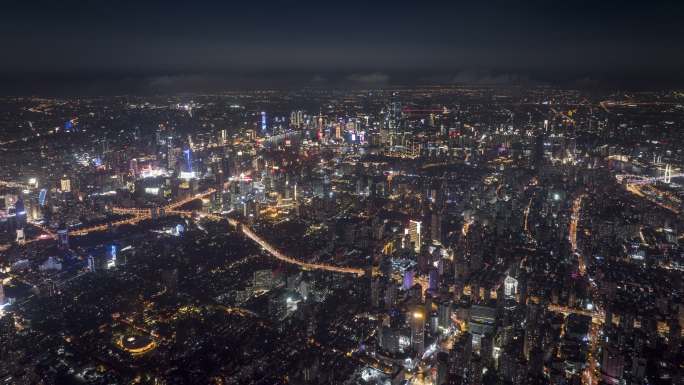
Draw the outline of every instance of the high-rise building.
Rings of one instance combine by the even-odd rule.
[[[26,206],[23,198],[20,196],[15,203],[15,209],[17,228],[23,229],[26,224],[27,219],[27,215]]]
[[[97,266],[97,262],[94,256],[93,255],[89,255],[87,259],[87,265],[88,269],[90,272],[94,272],[98,270]]]
[[[618,347],[613,341],[606,343],[603,349],[603,353],[601,367],[602,378],[605,383],[616,385],[620,383],[623,378],[624,372],[624,356]]]
[[[386,309],[389,309],[395,306],[397,299],[397,287],[395,284],[391,283],[387,286],[385,293],[384,304]]]
[[[58,239],[58,247],[62,249],[69,249],[69,243],[68,228],[63,223],[57,231]]]
[[[515,299],[517,293],[518,281],[514,278],[508,275],[507,275],[505,279],[504,280],[504,293],[506,298],[509,299]]]
[[[293,128],[297,128],[297,129],[301,128],[304,123],[304,120],[303,111],[299,110],[295,111],[292,111],[290,117],[290,124]]]
[[[422,353],[424,349],[425,327],[425,320],[426,316],[423,308],[417,307],[410,316],[411,334],[411,342],[413,350],[418,353]]]
[[[335,139],[340,140],[342,137],[342,127],[340,123],[336,123],[335,126]]]
[[[372,278],[371,281],[371,304],[374,308],[378,308],[380,304],[380,302],[381,282],[379,278]]]
[[[18,228],[20,229],[16,229],[16,242],[20,244],[24,244],[25,240],[25,233],[23,228]]]
[[[60,189],[61,191],[66,193],[71,191],[71,186],[70,179],[63,177],[60,182]]]
[[[432,268],[429,270],[428,279],[428,290],[432,293],[438,292],[437,291],[439,287],[439,272],[436,268]]]
[[[451,324],[451,301],[443,300],[438,303],[438,317],[439,327],[443,329],[448,329]]]
[[[185,171],[189,173],[193,172],[192,163],[192,150],[188,148],[183,151],[184,156],[185,160]]]
[[[419,252],[421,247],[421,227],[422,225],[421,221],[411,220],[409,222],[409,237],[410,241],[413,245],[415,252]]]
[[[538,135],[535,139],[535,145],[533,154],[534,158],[534,163],[533,165],[536,170],[540,169],[544,162],[544,140],[545,140],[543,135]]]
[[[433,212],[431,218],[431,223],[430,227],[431,237],[432,240],[441,243],[443,240],[442,232],[443,234],[442,221],[442,215],[437,212]]]
[[[407,270],[404,272],[403,279],[402,290],[408,290],[412,287],[413,287],[415,275],[415,271],[413,270]]]
[[[472,333],[475,344],[479,346],[481,338],[485,335],[495,332],[496,314],[496,308],[492,307],[477,305],[473,305],[470,312],[469,331]]]
[[[0,318],[0,355],[3,357],[7,357],[8,353],[12,346],[11,342],[15,336],[16,331],[14,318],[12,314],[8,314]],[[6,361],[1,364],[6,364]]]

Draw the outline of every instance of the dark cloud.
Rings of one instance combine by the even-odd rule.
[[[503,83],[539,79],[564,82],[585,78],[618,83],[637,80],[646,84],[675,84],[682,80],[684,23],[684,2],[660,0],[645,2],[609,0],[598,2],[580,0],[561,2],[535,0],[435,1],[373,1],[315,2],[310,0],[243,2],[201,0],[191,3],[174,0],[130,1],[32,0],[6,0],[0,13],[0,44],[3,48],[3,58],[0,62],[0,87],[6,91],[10,85],[34,90],[60,78],[74,83],[59,86],[69,88],[82,81],[94,83],[126,78],[135,84],[134,92],[146,87],[164,89],[270,84],[254,74],[277,74],[288,78],[280,83],[321,83],[313,80],[316,73],[330,83],[384,84],[442,78],[443,82]],[[151,83],[146,78],[158,78]]]
[[[325,83],[329,80],[327,78],[321,75],[317,74],[311,78],[311,82],[313,83],[317,83],[322,84],[320,83]]]
[[[490,71],[482,70],[465,70],[460,72],[450,80],[453,83],[490,85],[518,84],[524,82],[529,82],[529,79],[520,74],[512,73],[494,73]]]
[[[358,83],[373,84],[382,84],[386,83],[390,80],[390,76],[388,74],[377,72],[372,73],[362,74],[353,74],[349,75],[346,79],[350,81]]]

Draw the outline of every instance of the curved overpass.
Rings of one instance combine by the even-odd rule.
[[[362,269],[347,267],[341,267],[328,264],[305,262],[286,255],[281,252],[255,233],[248,227],[243,225],[239,227],[240,223],[234,220],[229,220],[229,224],[232,221],[231,225],[237,226],[242,229],[242,233],[244,234],[253,241],[258,244],[276,258],[287,263],[294,264],[308,270],[322,270],[340,273],[353,274],[360,276],[364,275],[364,271]]]
[[[293,257],[286,255],[257,234],[252,229],[236,220],[231,218],[226,218],[213,214],[200,214],[201,217],[217,221],[227,219],[228,223],[243,233],[248,238],[260,246],[278,260],[291,264],[299,266],[306,270],[320,270],[348,274],[353,274],[360,277],[365,274],[364,269],[337,266],[323,263],[313,263],[302,261]],[[194,212],[188,211],[170,211],[170,213],[181,215],[192,216]]]
[[[293,257],[286,255],[257,234],[247,226],[234,219],[226,218],[213,214],[199,214],[200,216],[213,220],[217,220],[227,219],[229,224],[239,230],[247,237],[260,246],[270,254],[277,259],[287,263],[297,265],[306,270],[320,270],[361,276],[365,273],[363,269],[337,266],[323,263],[313,263],[302,261]],[[85,235],[91,232],[107,230],[108,228],[124,224],[134,224],[151,217],[151,210],[129,209],[115,208],[114,211],[121,214],[131,214],[136,215],[132,218],[97,226],[81,229],[69,233],[74,236]],[[170,204],[162,208],[168,213],[192,217],[194,211],[184,211],[176,209],[194,200],[206,197],[216,192],[214,188]]]

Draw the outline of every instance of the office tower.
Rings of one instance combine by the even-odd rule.
[[[61,191],[66,193],[71,191],[71,186],[70,179],[66,178],[66,176],[60,180],[60,189]]]
[[[377,309],[380,305],[380,301],[381,283],[380,279],[376,277],[371,279],[371,283],[370,287],[371,289],[371,306]]]
[[[445,330],[449,328],[451,324],[451,317],[452,307],[451,301],[447,300],[441,300],[438,305],[438,319],[439,327]]]
[[[420,354],[424,351],[424,339],[425,319],[426,317],[424,309],[416,307],[410,315],[411,337],[411,342],[413,350],[417,353]]]
[[[434,268],[430,268],[428,276],[428,291],[432,293],[433,293],[437,292],[439,285],[439,273],[437,269],[433,267]]]
[[[90,272],[94,272],[97,271],[97,263],[95,257],[91,255],[90,254],[87,258],[87,265],[88,269]]]
[[[11,348],[11,343],[15,337],[16,331],[14,317],[12,314],[7,314],[0,318],[0,356],[3,356],[3,362]],[[4,362],[0,365],[4,365],[9,362]]]
[[[431,223],[430,227],[431,235],[431,239],[436,242],[442,243],[443,239],[442,232],[443,234],[442,221],[442,215],[437,212],[433,212],[431,218]]]
[[[609,384],[616,385],[620,383],[623,378],[624,372],[624,355],[616,344],[616,341],[611,341],[606,343],[603,349],[603,354],[601,364],[601,372],[603,381]]]
[[[406,270],[404,273],[403,279],[402,290],[409,290],[414,285],[415,271],[411,270]]]
[[[462,385],[469,384],[469,378],[470,364],[472,356],[472,335],[466,331],[462,336],[454,345],[449,354],[449,368],[448,370],[449,384],[460,384]]]
[[[183,171],[190,173],[193,171],[192,162],[192,150],[188,148],[183,151],[185,162],[184,167],[185,165],[185,167]]]
[[[62,224],[57,231],[58,239],[58,247],[61,249],[69,249],[69,242],[68,229],[65,224]]]
[[[508,299],[514,300],[516,297],[518,285],[518,281],[514,278],[508,275],[507,275],[505,279],[504,280],[504,294],[507,300]]]
[[[409,239],[413,246],[415,252],[419,252],[421,247],[421,225],[422,225],[421,221],[411,220],[409,222]]]
[[[477,305],[473,305],[470,311],[469,330],[472,334],[474,343],[479,346],[482,337],[488,334],[494,333],[496,320],[496,309],[492,307]]]
[[[293,128],[297,128],[297,129],[301,128],[304,122],[303,111],[299,110],[295,111],[292,111],[290,115],[290,124]]]
[[[26,226],[27,216],[26,208],[25,206],[24,199],[20,196],[15,203],[15,211],[16,225],[18,229],[22,229]]]
[[[544,162],[544,140],[545,140],[544,136],[540,134],[536,137],[535,142],[534,153],[533,151],[534,159],[533,166],[535,170],[539,171]]]
[[[335,126],[335,139],[340,140],[342,137],[342,127],[340,123],[336,123]]]
[[[385,293],[384,304],[386,309],[390,309],[394,307],[396,303],[397,299],[397,291],[398,291],[397,287],[394,283],[390,283],[386,288]]]
[[[25,233],[23,228],[20,228],[16,229],[16,242],[20,244],[24,244],[25,240]]]

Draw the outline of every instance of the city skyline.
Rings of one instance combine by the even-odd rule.
[[[259,2],[201,1],[7,0],[0,11],[0,259],[0,385],[684,385],[684,71],[684,3],[672,1],[339,1],[279,0]]]

